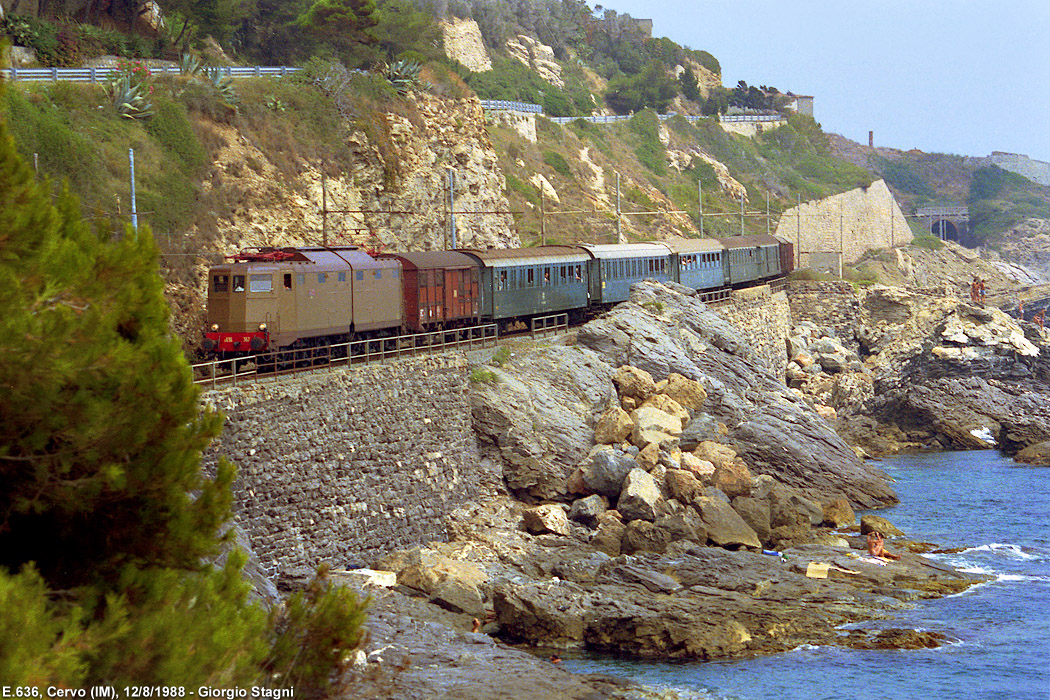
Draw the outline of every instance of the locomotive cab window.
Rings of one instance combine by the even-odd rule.
[[[272,275],[266,274],[254,274],[249,276],[250,284],[249,292],[258,293],[270,292],[273,290]]]
[[[215,275],[213,278],[213,292],[229,292],[229,275]]]
[[[317,274],[317,282],[320,283],[326,283],[327,281],[327,273],[322,272]]]
[[[233,292],[245,292],[245,275],[233,275]]]
[[[292,273],[285,273],[283,276],[283,285],[284,289],[288,290],[292,289]]]

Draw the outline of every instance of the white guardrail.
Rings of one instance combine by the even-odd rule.
[[[90,68],[18,68],[0,69],[0,74],[8,81],[49,81],[96,82],[108,81],[115,69],[111,67],[94,67]],[[281,77],[293,74],[301,69],[288,66],[216,67],[222,75],[234,78],[275,76]],[[151,75],[179,75],[180,71],[177,67],[163,66],[150,68]]]

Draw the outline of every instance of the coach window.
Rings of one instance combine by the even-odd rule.
[[[213,278],[213,292],[229,292],[229,275],[215,275]]]
[[[250,285],[249,290],[254,293],[259,292],[271,292],[273,287],[272,284],[272,276],[268,274],[254,274],[249,276]]]
[[[292,289],[292,273],[285,273],[283,276],[283,285],[284,289],[288,290]]]
[[[497,286],[497,290],[501,290],[505,289],[507,281],[507,273],[505,270],[501,270],[498,275]]]
[[[576,265],[575,268],[575,278],[578,282],[582,280],[581,269],[581,265]]]
[[[317,282],[320,283],[326,283],[327,279],[327,273],[322,272],[317,274]]]
[[[535,270],[530,267],[527,271],[527,287],[533,287],[535,284]]]
[[[233,282],[234,292],[245,292],[245,275],[233,275]]]
[[[549,267],[544,269],[543,274],[543,286],[550,286],[551,282],[551,278],[550,271]]]

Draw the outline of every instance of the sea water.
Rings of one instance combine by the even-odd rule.
[[[909,539],[933,542],[944,548],[962,548],[958,553],[929,555],[965,570],[995,577],[958,595],[918,602],[892,619],[857,626],[925,629],[945,633],[952,641],[938,649],[874,651],[804,646],[785,654],[735,661],[687,663],[657,663],[600,658],[564,659],[565,668],[579,672],[619,674],[651,686],[676,689],[688,697],[722,700],[824,699],[901,700],[981,699],[1050,700],[1050,468],[1020,465],[990,450],[905,456],[885,460],[881,465],[893,479],[902,504],[877,512],[906,533]]]

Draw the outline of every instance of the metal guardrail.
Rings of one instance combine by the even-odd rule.
[[[542,106],[537,104],[498,100],[481,100],[481,104],[484,109],[498,111],[512,111],[543,114],[543,110]]]
[[[0,74],[8,81],[41,81],[96,82],[108,81],[115,70],[111,67],[94,67],[90,68],[18,68],[0,69]],[[301,70],[300,68],[285,66],[255,67],[216,67],[222,75],[234,78],[275,76],[280,77],[288,76]],[[180,69],[168,65],[149,69],[152,75],[180,75]]]
[[[720,122],[767,122],[784,121],[785,117],[776,113],[775,115],[722,115],[718,118]]]
[[[530,332],[533,337],[552,335],[562,332],[567,331],[569,326],[567,313],[563,313],[540,317],[535,317],[530,320]]]
[[[631,115],[590,115],[577,117],[548,117],[552,122],[562,125],[570,123],[579,119],[592,123],[601,124],[614,123],[628,121],[634,117]],[[784,121],[785,117],[778,115],[724,115],[719,117],[719,122],[767,122]],[[707,119],[711,117],[694,115],[678,115],[674,113],[656,115],[663,122],[676,116],[680,116],[690,123],[694,123],[702,119]]]
[[[218,360],[191,365],[195,383],[215,387],[222,385],[234,385],[263,377],[276,377],[324,367],[347,366],[376,363],[430,352],[436,350],[453,348],[469,350],[495,346],[498,341],[498,328],[495,323],[461,329],[403,335],[356,341],[319,347],[281,350],[245,358]]]

